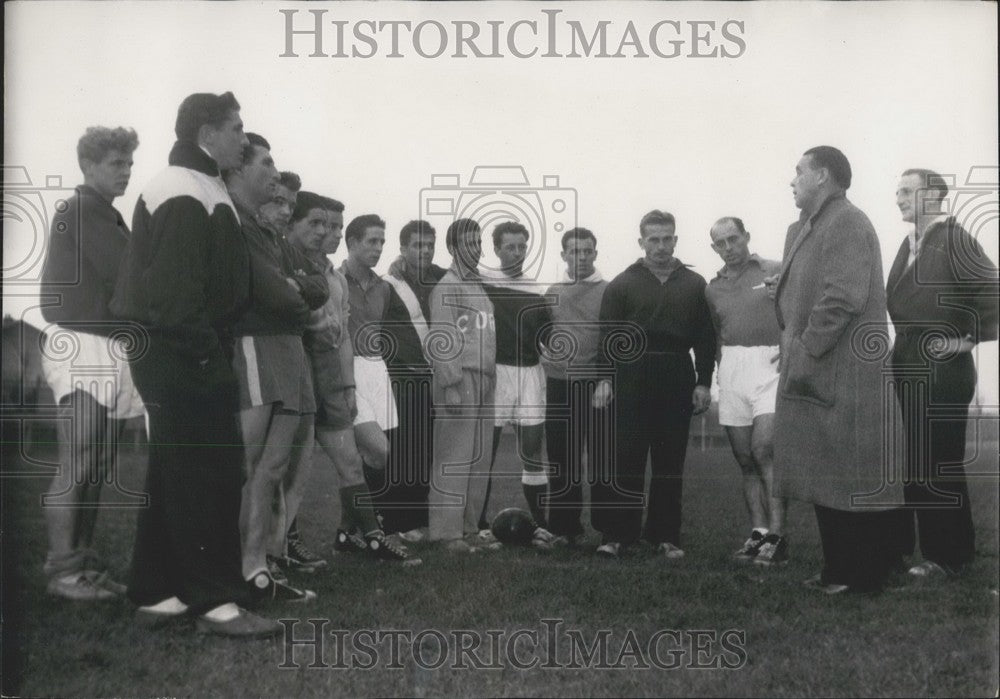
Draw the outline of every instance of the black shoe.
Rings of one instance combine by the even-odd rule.
[[[312,573],[319,568],[327,567],[327,561],[314,553],[308,547],[297,532],[290,532],[287,539],[287,548],[288,552],[285,559],[293,570]]]
[[[366,552],[368,547],[364,539],[355,528],[348,531],[338,528],[334,545],[334,549],[339,552],[346,552],[353,553]]]
[[[381,531],[376,532],[365,536],[365,540],[368,552],[378,559],[399,562],[406,566],[420,565],[422,563],[421,559],[410,556],[406,550],[395,544]]]
[[[764,566],[772,566],[786,564],[788,563],[788,543],[786,538],[775,534],[768,534],[763,540],[756,556],[753,560],[754,564]]]
[[[261,572],[254,576],[248,583],[252,598],[259,603],[271,601],[284,602],[306,602],[316,599],[317,595],[314,591],[292,587],[289,583],[276,580],[269,573]]]
[[[758,554],[766,537],[757,530],[753,530],[750,536],[739,550],[734,553],[733,557],[738,560],[748,561],[754,559]]]

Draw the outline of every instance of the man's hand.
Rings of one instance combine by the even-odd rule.
[[[602,409],[607,407],[613,397],[613,393],[610,381],[605,379],[600,381],[595,390],[592,400],[592,406],[597,409]]]
[[[697,415],[706,412],[711,404],[711,397],[710,388],[699,385],[694,388],[692,399],[693,409],[693,414]]]
[[[780,274],[774,274],[763,279],[766,289],[768,295],[772,300],[776,298],[776,291],[778,283],[780,279]]]

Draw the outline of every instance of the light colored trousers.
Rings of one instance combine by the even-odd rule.
[[[494,376],[465,370],[458,387],[462,403],[458,406],[445,406],[442,392],[435,387],[436,408],[433,439],[433,459],[428,500],[429,510],[429,535],[431,540],[453,540],[478,531],[478,520],[484,504],[490,468],[494,422]]]

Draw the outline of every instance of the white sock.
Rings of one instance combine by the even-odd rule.
[[[157,613],[171,615],[177,615],[185,613],[189,609],[187,605],[180,601],[178,597],[173,596],[153,605],[148,605],[140,607],[141,610]]]
[[[239,607],[234,603],[225,603],[204,613],[203,617],[209,620],[219,622],[224,622],[229,621],[239,616],[240,612]]]
[[[763,536],[767,536],[768,532],[769,534],[769,529],[764,527],[756,527],[752,530],[759,533]]]

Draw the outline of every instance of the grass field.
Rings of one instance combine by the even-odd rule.
[[[411,545],[425,563],[408,569],[346,555],[332,556],[329,571],[299,580],[317,591],[320,599],[308,606],[284,605],[266,611],[285,620],[324,620],[325,648],[317,660],[311,647],[285,645],[281,639],[245,642],[197,636],[188,621],[152,634],[133,627],[128,603],[75,604],[46,596],[42,571],[46,541],[38,498],[48,479],[30,475],[3,479],[3,694],[27,696],[822,696],[985,696],[997,694],[998,661],[997,450],[993,443],[972,468],[984,474],[972,488],[979,557],[967,576],[951,583],[916,584],[877,595],[821,596],[800,586],[821,564],[812,509],[798,503],[791,508],[792,562],[774,572],[732,562],[729,555],[744,539],[747,527],[736,466],[725,448],[689,449],[685,478],[684,559],[669,562],[640,551],[619,561],[598,560],[589,549],[548,552],[514,548],[463,556]],[[300,521],[308,541],[329,555],[339,511],[332,467],[320,456]],[[109,509],[101,513],[97,537],[118,579],[126,578],[136,510]],[[351,636],[363,629],[398,631],[423,640],[423,663],[416,663],[403,636],[398,659],[389,656],[392,641]],[[145,462],[141,448],[124,447],[121,482],[140,489]],[[29,462],[5,456],[4,471],[38,472],[38,463],[55,459],[51,444],[28,450]],[[505,479],[498,490],[510,504],[521,504],[516,479]],[[603,659],[599,644],[589,661],[578,652],[603,635],[608,640]],[[296,638],[311,636],[318,623],[296,625]],[[477,634],[483,645],[464,656],[457,647],[472,645]],[[451,656],[436,666],[443,637]],[[338,629],[348,653],[337,654]],[[558,643],[553,659],[547,654],[551,637]],[[573,633],[584,645],[571,646]]]

